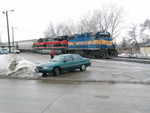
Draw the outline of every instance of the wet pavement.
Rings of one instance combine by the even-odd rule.
[[[73,81],[82,82],[109,82],[134,83],[149,84],[150,82],[150,64],[135,63],[131,62],[118,61],[104,60],[100,60],[92,59],[91,62],[92,62],[92,66],[87,68],[88,69],[84,72],[77,70],[73,72],[64,73],[56,77],[53,76],[53,74],[50,74],[46,79],[55,80]],[[20,56],[35,63],[37,65],[44,62],[48,62],[50,60],[50,56],[48,55],[33,54],[29,54],[23,53],[24,54],[20,54]],[[41,75],[37,73],[36,75],[38,76],[42,76]],[[45,79],[45,78],[42,77],[38,79]]]
[[[0,79],[0,113],[149,113],[150,109],[150,85],[148,84],[150,80],[149,73],[149,69],[150,65],[146,64],[132,63],[112,61],[102,60],[98,60],[92,59],[92,66],[90,67],[84,72],[77,71],[73,72],[64,73],[56,77],[51,74],[45,78],[37,74],[39,78],[35,80],[13,79]],[[50,57],[48,55],[28,54],[24,53],[19,56],[38,64],[49,61]]]
[[[134,84],[128,84],[117,83],[109,84],[111,83],[88,82],[65,82],[61,81],[57,82],[53,82],[48,80],[30,80],[4,79],[0,79],[0,113],[149,113],[150,109],[150,85]]]

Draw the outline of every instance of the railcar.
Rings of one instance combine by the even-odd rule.
[[[21,52],[35,52],[35,44],[37,41],[37,39],[33,39],[31,40],[17,41],[14,42],[15,49],[21,50],[19,51]]]

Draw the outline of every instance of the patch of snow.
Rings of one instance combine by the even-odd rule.
[[[37,76],[35,76],[35,72],[34,70],[36,66],[35,64],[27,60],[21,58],[19,55],[15,54],[8,54],[6,55],[0,55],[0,77],[18,78],[32,78]]]
[[[144,55],[147,57],[150,57],[150,53],[148,53]]]
[[[142,58],[140,57],[146,58],[150,57],[150,53],[145,54],[139,53],[129,54],[131,53],[122,53],[117,56],[124,57],[135,57]]]
[[[121,53],[123,54],[119,54],[118,56],[123,57],[128,57],[132,54],[126,53]]]

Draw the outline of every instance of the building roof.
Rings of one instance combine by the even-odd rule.
[[[139,44],[140,47],[150,47],[150,41],[146,42]]]

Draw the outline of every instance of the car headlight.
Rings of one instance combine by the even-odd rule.
[[[42,67],[42,69],[51,69],[51,67]]]

